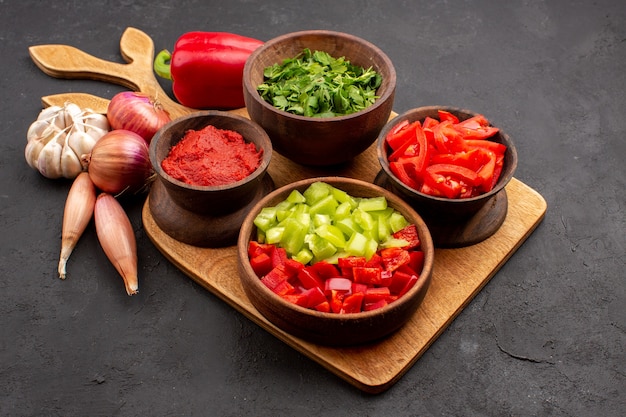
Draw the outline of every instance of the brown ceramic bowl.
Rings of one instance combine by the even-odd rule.
[[[238,268],[243,289],[251,302],[261,314],[277,327],[294,336],[322,345],[343,346],[362,344],[388,336],[400,328],[409,320],[421,303],[430,284],[434,255],[434,246],[428,229],[420,216],[396,195],[380,187],[360,180],[338,177],[322,177],[303,180],[287,185],[270,193],[253,207],[243,223],[238,241]],[[314,181],[323,181],[340,189],[355,197],[369,197],[384,196],[388,201],[388,205],[401,212],[409,222],[416,225],[424,254],[424,266],[419,279],[414,287],[396,301],[375,311],[346,314],[324,313],[298,306],[281,298],[265,286],[254,272],[250,264],[247,253],[248,245],[251,239],[256,239],[256,228],[252,222],[263,207],[272,206],[283,200],[295,189],[303,191]]]
[[[273,188],[270,177],[266,174],[272,155],[272,145],[265,131],[257,124],[244,117],[221,111],[201,111],[178,118],[168,123],[157,132],[150,143],[149,151],[150,159],[157,178],[150,191],[150,206],[157,223],[168,234],[178,240],[198,246],[221,246],[235,243],[239,228],[249,208]],[[210,124],[220,129],[232,130],[240,133],[247,142],[254,143],[258,150],[263,150],[262,160],[258,168],[245,179],[225,185],[215,186],[204,186],[190,185],[174,178],[165,172],[160,164],[167,156],[171,148],[182,139],[188,130],[199,130]]]
[[[440,106],[430,106],[412,109],[394,118],[381,131],[377,143],[377,155],[383,170],[394,191],[405,200],[422,215],[426,218],[436,217],[440,222],[456,222],[465,220],[476,214],[483,206],[504,189],[513,176],[518,162],[516,147],[511,139],[502,129],[490,140],[507,145],[502,173],[499,180],[492,190],[479,196],[462,199],[452,199],[432,196],[420,192],[406,185],[397,178],[390,169],[388,161],[388,148],[385,142],[385,137],[397,124],[406,120],[410,122],[423,121],[427,116],[438,119],[438,109],[445,110],[457,116],[461,120],[465,120],[477,114],[468,110],[452,107]]]
[[[313,30],[286,34],[270,40],[251,54],[244,67],[243,82],[245,103],[250,117],[267,131],[277,152],[299,164],[314,166],[328,166],[348,162],[375,142],[377,135],[388,120],[393,106],[396,84],[396,72],[390,59],[376,46],[355,36],[343,33],[321,30]],[[263,100],[256,88],[263,83],[263,72],[266,67],[279,63],[288,58],[294,58],[305,48],[324,51],[336,58],[344,56],[353,64],[366,68],[371,67],[383,77],[382,85],[377,90],[378,99],[369,107],[356,113],[329,118],[316,118],[296,115],[280,110]]]

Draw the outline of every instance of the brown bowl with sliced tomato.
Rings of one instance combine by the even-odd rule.
[[[408,322],[419,307],[430,285],[434,255],[434,247],[428,228],[420,216],[398,196],[376,185],[355,179],[338,177],[320,177],[298,181],[273,191],[255,205],[243,222],[237,246],[239,274],[244,291],[255,308],[276,327],[296,337],[321,345],[342,346],[360,345],[390,336]]]
[[[503,190],[513,176],[518,163],[517,152],[513,141],[501,128],[492,125],[485,115],[454,107],[438,106],[429,106],[412,109],[394,118],[381,130],[377,143],[377,153],[384,179],[377,181],[403,198],[425,218],[432,227],[445,225],[464,226],[470,221],[489,223],[487,227],[491,233],[501,224],[506,213],[506,194]],[[466,242],[475,243],[479,240],[469,238]],[[490,211],[491,207],[497,208],[497,213]]]

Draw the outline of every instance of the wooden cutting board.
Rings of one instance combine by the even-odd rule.
[[[546,211],[546,202],[536,191],[514,178],[506,188],[509,207],[504,223],[496,233],[481,243],[459,249],[436,249],[432,283],[419,309],[406,325],[391,337],[370,345],[346,348],[333,348],[313,344],[286,333],[267,321],[254,307],[246,297],[238,277],[236,247],[213,249],[194,247],[172,239],[159,228],[152,217],[147,201],[143,210],[143,222],[146,233],[158,249],[175,265],[196,282],[217,296],[273,335],[343,379],[367,393],[380,393],[393,385],[418,359],[527,238],[541,221]],[[341,175],[373,181],[377,171],[374,147],[358,158],[357,163]],[[270,166],[269,172],[279,186],[307,175],[300,170],[295,169],[278,154]]]
[[[334,348],[316,345],[291,336],[271,324],[254,308],[245,295],[238,278],[236,247],[212,249],[190,246],[173,239],[163,232],[154,221],[147,200],[142,211],[144,229],[157,248],[175,265],[192,279],[278,338],[324,367],[334,374],[366,392],[379,393],[393,385],[417,360],[528,237],[544,217],[547,206],[545,200],[535,191],[515,178],[507,185],[508,211],[504,222],[496,233],[480,243],[459,249],[436,249],[432,283],[423,302],[408,324],[387,339],[369,345],[347,348]],[[176,103],[161,88],[153,73],[154,46],[151,37],[136,29],[128,27],[121,37],[120,50],[126,64],[105,61],[68,45],[41,45],[29,47],[29,52],[36,65],[49,76],[60,78],[85,78],[120,84],[132,90],[143,92],[157,98],[173,118],[196,111]],[[346,176],[373,182],[380,170],[374,144],[369,149],[345,167],[330,169],[308,168],[295,164],[275,152],[268,171],[277,187],[304,178],[331,175]],[[61,105],[69,101],[105,114],[110,100],[84,93],[62,93],[41,98],[44,106]],[[232,111],[247,116],[246,109]]]

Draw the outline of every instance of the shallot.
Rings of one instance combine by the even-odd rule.
[[[122,277],[124,281],[126,291],[129,296],[138,293],[137,260],[137,256],[136,241],[133,229],[130,221],[124,209],[116,198],[110,194],[106,193],[101,193],[96,200],[94,214],[95,226],[98,239],[103,250],[108,258]]]
[[[87,172],[81,172],[74,180],[67,196],[64,212],[62,230],[62,240],[58,272],[60,278],[65,280],[66,274],[66,264],[79,239],[82,235],[91,220],[93,216],[96,199],[96,190]]]
[[[149,150],[146,141],[136,133],[122,129],[117,129],[111,131],[102,137],[93,148],[90,154],[83,157],[83,164],[87,166],[87,170],[91,179],[96,187],[104,192],[116,195],[126,191],[133,192],[139,191],[147,185],[152,173],[152,168],[149,156]]]

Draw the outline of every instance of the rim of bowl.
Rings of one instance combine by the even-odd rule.
[[[320,318],[326,320],[365,319],[399,309],[405,304],[431,280],[434,262],[434,244],[429,229],[420,215],[399,197],[387,190],[374,184],[348,177],[329,176],[309,178],[288,184],[273,191],[258,202],[250,211],[244,220],[238,239],[237,248],[240,261],[246,274],[250,277],[257,277],[253,285],[263,291],[277,303],[283,307],[292,309],[301,314]],[[421,247],[426,241],[426,248],[424,252],[424,264],[418,282],[406,293],[394,302],[375,310],[353,313],[340,314],[328,312],[322,312],[297,305],[283,299],[261,283],[260,278],[253,271],[247,255],[247,249],[252,233],[257,230],[253,223],[253,219],[263,207],[267,206],[268,202],[284,192],[309,185],[318,181],[330,183],[335,182],[342,182],[369,188],[386,197],[388,202],[393,204],[394,208],[404,214],[409,213],[421,224],[421,229],[426,231],[425,235],[419,234]]]
[[[394,180],[394,184],[409,193],[416,194],[419,196],[436,201],[454,204],[460,204],[478,201],[494,195],[503,189],[513,177],[517,166],[517,151],[512,140],[509,135],[500,128],[499,134],[508,140],[514,146],[507,146],[507,151],[511,151],[511,157],[514,165],[508,174],[500,177],[495,186],[488,192],[473,197],[453,199],[426,194],[410,187],[400,180],[395,175],[391,170],[384,150],[385,142],[385,136],[399,123],[401,119],[408,118],[413,113],[417,112],[443,110],[447,111],[473,115],[478,114],[469,110],[451,106],[423,106],[408,110],[403,113],[398,115],[391,120],[384,126],[379,135],[377,141],[377,154],[380,165],[387,175]]]
[[[394,93],[397,82],[397,75],[393,63],[383,50],[372,43],[364,39],[348,33],[336,31],[324,30],[305,30],[284,34],[276,37],[266,42],[260,47],[253,51],[246,61],[243,73],[243,85],[253,99],[266,109],[279,114],[291,117],[297,120],[317,122],[339,122],[360,116],[373,110],[383,105]],[[311,35],[321,35],[329,37],[343,37],[362,44],[379,56],[389,72],[387,79],[383,78],[383,82],[377,91],[381,89],[384,84],[387,87],[379,97],[369,106],[363,109],[353,113],[331,117],[319,118],[294,114],[277,108],[266,101],[259,95],[256,86],[251,85],[250,78],[252,63],[257,57],[270,47],[276,44],[282,43],[291,39],[308,36]],[[346,56],[347,59],[353,62],[351,58]]]
[[[149,151],[149,155],[154,171],[160,176],[175,185],[197,191],[219,191],[233,189],[249,182],[253,181],[265,172],[270,164],[273,151],[271,140],[263,128],[255,122],[242,116],[224,111],[216,110],[205,110],[191,113],[187,115],[175,119],[169,122],[158,131],[150,142]],[[263,151],[263,157],[257,169],[241,180],[227,184],[212,186],[207,186],[188,184],[173,177],[163,170],[161,164],[162,160],[158,162],[156,152],[157,144],[166,130],[178,123],[192,118],[205,117],[208,116],[215,116],[233,119],[249,125],[257,131],[261,140],[261,148]],[[249,143],[255,143],[245,137],[244,140]],[[242,133],[232,128],[239,134]],[[183,139],[181,137],[176,143]],[[208,123],[202,127],[208,126]]]

